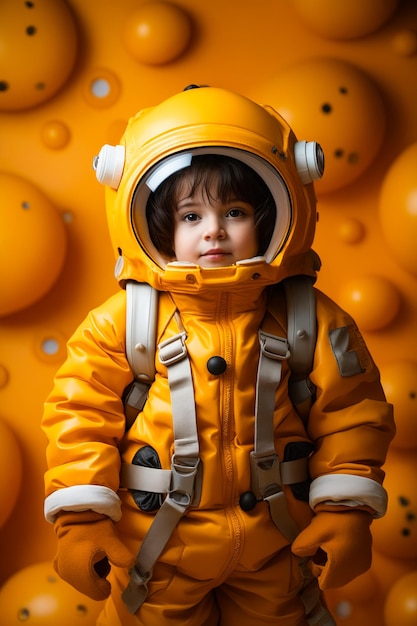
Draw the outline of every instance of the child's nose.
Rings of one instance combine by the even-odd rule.
[[[217,217],[213,216],[207,223],[206,232],[206,236],[205,234],[206,239],[213,239],[224,238],[225,234],[225,230],[221,219]]]

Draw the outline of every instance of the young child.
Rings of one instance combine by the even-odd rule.
[[[370,522],[386,511],[382,466],[394,431],[391,408],[385,401],[377,369],[352,318],[315,288],[317,338],[309,380],[300,382],[314,394],[307,421],[303,421],[289,397],[291,348],[287,342],[287,302],[282,284],[293,276],[308,276],[313,283],[320,263],[311,249],[317,217],[312,181],[322,175],[323,163],[319,145],[298,141],[285,121],[274,111],[225,90],[207,87],[188,89],[131,119],[119,146],[104,146],[94,163],[98,180],[105,184],[109,227],[117,259],[115,272],[122,290],[88,315],[68,343],[68,358],[56,375],[54,388],[46,403],[42,426],[48,438],[45,513],[59,537],[55,568],[61,577],[91,598],[106,600],[98,625],[219,626],[329,626],[335,623],[320,601],[320,589],[341,586],[368,569],[371,561]],[[155,377],[133,424],[127,429],[124,402],[134,377],[126,353],[150,351],[147,345],[128,346],[127,297],[132,282],[149,283],[157,292]],[[311,330],[302,327],[299,337],[306,339]]]

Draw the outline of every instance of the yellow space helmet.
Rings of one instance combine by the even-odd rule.
[[[106,186],[106,208],[111,239],[117,258],[115,274],[121,285],[130,279],[147,282],[158,289],[194,291],[203,288],[239,285],[256,277],[265,286],[294,274],[315,275],[319,262],[311,249],[316,225],[316,201],[312,181],[323,176],[324,160],[320,146],[314,141],[298,141],[287,122],[269,106],[262,106],[241,95],[220,88],[191,86],[156,106],[143,110],[130,119],[119,146],[104,145],[94,162],[97,179]],[[275,228],[264,256],[240,261],[233,266],[221,268],[205,268],[195,265],[167,261],[153,245],[146,220],[146,206],[150,194],[173,173],[189,165],[194,156],[202,154],[224,155],[239,160],[254,170],[269,188],[276,206]]]

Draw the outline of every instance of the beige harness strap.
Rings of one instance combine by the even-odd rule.
[[[129,611],[134,615],[147,597],[148,583],[152,575],[153,568],[179,521],[191,505],[198,504],[199,494],[196,488],[196,480],[200,464],[198,439],[193,388],[191,370],[185,343],[186,334],[182,332],[158,345],[160,362],[167,367],[172,407],[174,431],[174,452],[170,474],[170,486],[166,497],[142,543],[136,558],[136,562],[130,573],[130,581],[122,596]],[[165,479],[166,475],[163,470],[150,470]],[[146,480],[144,468],[137,468]],[[145,488],[149,491],[149,485]]]
[[[306,458],[295,461],[280,462],[274,446],[274,414],[276,391],[281,380],[283,361],[290,357],[287,340],[259,330],[260,352],[256,389],[255,428],[254,449],[250,454],[251,468],[251,489],[257,499],[262,499],[268,502],[272,520],[280,531],[291,541],[296,537],[299,531],[288,511],[282,485],[300,482],[308,478]]]

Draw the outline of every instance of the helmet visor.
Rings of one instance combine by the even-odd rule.
[[[184,172],[193,167],[196,157],[212,155],[216,157],[229,159],[244,165],[240,176],[242,190],[236,187],[240,184],[235,181],[230,191],[240,199],[254,205],[256,226],[260,243],[260,255],[264,256],[267,262],[271,262],[280,251],[286,240],[291,227],[292,213],[290,195],[282,177],[267,161],[250,152],[230,147],[202,147],[175,153],[160,161],[149,170],[138,183],[134,193],[131,210],[131,219],[134,232],[139,244],[150,258],[162,268],[173,258],[169,251],[169,241],[173,239],[173,214],[172,207],[167,206],[167,215],[150,215],[151,196],[161,190],[161,186],[170,181],[180,172]],[[261,202],[261,209],[251,197],[256,191],[249,192],[250,181],[256,179],[260,182],[252,186],[257,189],[265,188],[259,195],[269,200]],[[252,176],[244,177],[244,171],[251,170]]]

